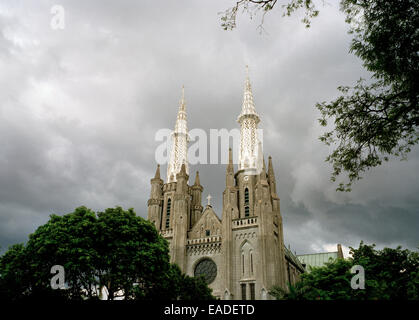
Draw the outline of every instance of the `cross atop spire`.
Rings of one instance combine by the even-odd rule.
[[[210,202],[212,197],[209,193],[208,195],[207,198],[208,204],[207,202],[207,206],[211,206],[211,203]]]

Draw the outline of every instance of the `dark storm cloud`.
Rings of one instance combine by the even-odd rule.
[[[350,38],[342,15],[336,5],[321,7],[321,13],[308,31],[300,21],[301,16],[280,19],[281,13],[275,10],[265,17],[265,34],[257,33],[258,21],[239,16],[238,29],[228,33],[221,29],[218,14],[229,5],[221,1],[174,1],[162,3],[153,1],[62,1],[66,16],[66,29],[54,31],[50,27],[52,1],[8,1],[0,5],[0,245],[4,248],[13,243],[25,241],[29,233],[46,221],[51,213],[65,214],[81,204],[97,210],[118,205],[135,208],[137,213],[145,217],[150,181],[156,167],[154,152],[159,143],[154,139],[156,131],[162,128],[173,128],[182,86],[185,85],[189,129],[238,128],[236,119],[241,107],[245,65],[250,64],[250,74],[256,106],[262,121],[265,156],[273,155],[284,223],[285,242],[299,253],[330,249],[339,242],[347,246],[356,246],[361,239],[383,245],[417,246],[418,206],[417,202],[419,155],[412,152],[408,162],[393,161],[374,171],[356,185],[351,194],[337,194],[329,181],[330,167],[323,161],[329,150],[318,141],[321,130],[317,123],[318,114],[314,103],[336,97],[336,86],[353,83],[361,76],[368,77],[358,59],[348,53]],[[221,216],[221,196],[224,185],[225,165],[193,165],[190,174],[193,180],[198,169],[204,189],[203,199],[211,193],[216,212]]]

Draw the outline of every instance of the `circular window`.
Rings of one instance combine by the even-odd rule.
[[[217,267],[213,260],[207,258],[202,260],[195,266],[194,277],[203,276],[206,281],[208,284],[212,283],[215,279],[217,275]]]

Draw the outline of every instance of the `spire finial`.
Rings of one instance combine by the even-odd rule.
[[[209,193],[208,195],[207,198],[208,204],[207,202],[207,206],[211,206],[211,203],[210,202],[212,197]]]
[[[184,85],[182,85],[182,93],[180,102],[180,106],[179,107],[181,111],[186,111],[185,95],[184,90]]]

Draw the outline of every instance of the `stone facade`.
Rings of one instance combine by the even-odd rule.
[[[182,271],[191,276],[204,275],[213,291],[213,295],[221,299],[270,299],[268,292],[272,286],[278,285],[286,289],[286,283],[290,281],[295,282],[299,275],[304,270],[298,260],[284,247],[282,219],[280,209],[280,200],[277,194],[275,176],[271,157],[269,157],[267,170],[256,132],[259,119],[254,106],[249,78],[247,75],[242,110],[238,119],[241,129],[238,172],[234,170],[231,148],[229,152],[229,162],[226,169],[223,199],[222,219],[220,220],[209,203],[205,208],[201,205],[203,188],[197,171],[193,185],[188,184],[189,178],[185,147],[188,143],[186,120],[186,108],[183,93],[173,137],[173,148],[182,150],[172,150],[166,183],[160,178],[160,166],[151,182],[151,192],[148,204],[148,219],[154,223],[157,229],[170,245],[171,262],[178,264]]]

